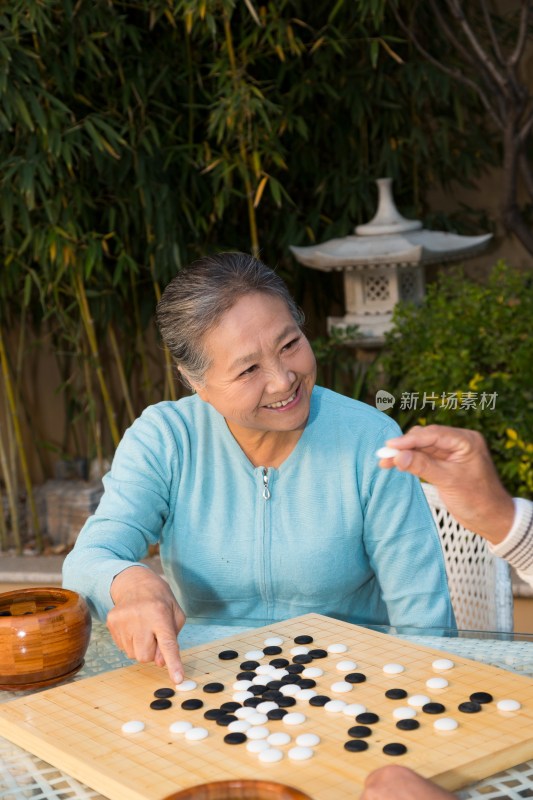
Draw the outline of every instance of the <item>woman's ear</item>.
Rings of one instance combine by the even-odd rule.
[[[182,380],[185,384],[192,392],[197,394],[202,400],[207,401],[207,394],[205,388],[200,384],[192,380],[188,373],[182,368],[178,368],[179,373]]]

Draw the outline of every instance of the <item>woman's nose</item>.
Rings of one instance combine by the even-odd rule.
[[[296,380],[296,375],[292,370],[288,369],[281,364],[277,368],[272,370],[269,377],[268,385],[268,389],[272,394],[287,391],[293,386]]]

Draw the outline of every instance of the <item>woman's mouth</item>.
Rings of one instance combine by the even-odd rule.
[[[287,399],[270,404],[264,407],[271,410],[276,410],[285,409],[294,404],[298,401],[299,395],[299,391],[300,387],[298,387]]]

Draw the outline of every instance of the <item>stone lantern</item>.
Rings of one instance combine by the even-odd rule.
[[[311,246],[290,248],[297,260],[306,266],[323,271],[343,271],[346,314],[342,317],[328,317],[328,329],[344,329],[354,325],[358,327],[356,344],[361,347],[380,347],[384,341],[384,335],[392,326],[392,315],[395,305],[401,301],[420,302],[425,295],[424,264],[458,261],[475,254],[485,247],[493,235],[466,236],[423,229],[421,221],[405,219],[397,210],[392,194],[392,180],[388,178],[377,179],[379,195],[377,212],[371,222],[355,227],[355,234]]]

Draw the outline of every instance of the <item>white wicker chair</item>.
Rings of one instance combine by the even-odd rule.
[[[488,548],[486,540],[460,525],[449,512],[441,499],[435,486],[425,483],[421,483],[439,533],[444,555],[451,600],[459,629],[504,631],[509,632],[513,631],[513,597],[509,565],[504,560],[493,555]]]

